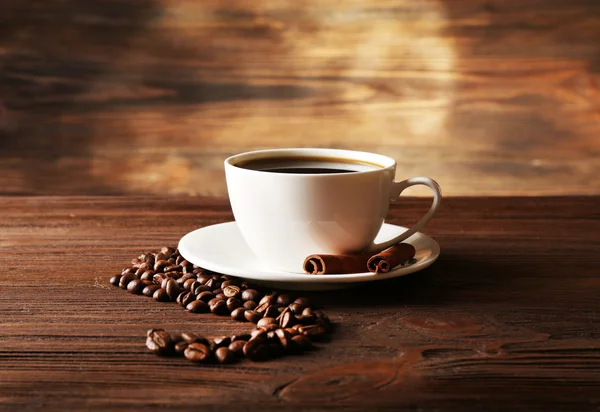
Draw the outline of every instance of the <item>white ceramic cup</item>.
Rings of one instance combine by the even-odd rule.
[[[312,254],[334,254],[367,251],[377,252],[406,239],[424,227],[434,215],[440,204],[441,192],[439,185],[432,179],[425,177],[415,177],[394,183],[396,163],[392,158],[373,153],[333,149],[299,148],[265,150],[243,153],[227,158],[224,162],[229,199],[239,229],[248,246],[265,265],[273,269],[303,274],[303,259]],[[413,185],[426,185],[433,191],[433,202],[428,212],[411,228],[398,236],[378,244],[373,243],[387,214],[390,201],[397,201],[403,190]],[[238,166],[252,160],[286,157],[336,158],[376,165],[354,173],[309,174],[282,173],[244,168]]]

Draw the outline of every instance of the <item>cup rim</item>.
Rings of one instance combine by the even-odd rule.
[[[377,166],[378,168],[354,172],[352,175],[379,173],[382,171],[392,169],[396,167],[396,161],[389,157],[379,154],[371,152],[341,149],[317,148],[308,148],[284,148],[257,150],[240,153],[230,156],[224,160],[224,166],[230,167],[247,172],[276,175],[303,177],[348,176],[348,173],[333,173],[321,174],[311,173],[293,174],[269,171],[248,169],[238,166],[240,162],[244,161],[274,157],[293,157],[299,154],[326,158],[335,157],[346,158],[359,161]]]

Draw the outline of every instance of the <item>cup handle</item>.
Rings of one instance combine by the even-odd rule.
[[[407,187],[418,185],[423,185],[429,187],[433,192],[433,202],[428,212],[411,228],[394,238],[382,243],[374,243],[370,249],[371,252],[379,252],[401,242],[414,234],[425,226],[433,217],[440,205],[442,196],[440,187],[436,181],[427,177],[413,177],[400,182],[394,182],[390,194],[390,201],[395,201]]]

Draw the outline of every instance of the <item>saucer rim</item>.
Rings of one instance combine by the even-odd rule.
[[[438,259],[441,251],[438,242],[419,231],[404,241],[411,244],[418,239],[425,242],[431,253],[422,260],[410,266],[405,267],[399,266],[386,273],[377,274],[369,272],[346,274],[337,274],[315,275],[282,271],[266,268],[258,272],[254,269],[249,270],[238,267],[198,258],[197,254],[191,252],[188,248],[189,239],[208,228],[225,227],[237,225],[236,221],[228,221],[198,228],[184,235],[180,240],[178,246],[180,254],[191,263],[211,271],[241,278],[259,281],[286,283],[319,283],[323,284],[340,283],[358,283],[368,281],[383,280],[403,276],[420,271],[428,267]],[[402,226],[388,223],[384,223],[382,227],[390,226],[402,229],[407,229]]]

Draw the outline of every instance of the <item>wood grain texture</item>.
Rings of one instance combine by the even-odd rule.
[[[175,331],[195,330],[205,335],[240,332],[249,327],[222,318],[185,312],[175,304],[163,304],[107,286],[107,279],[140,252],[176,242],[183,234],[198,227],[232,219],[227,200],[209,198],[85,197],[1,197],[0,206],[0,410],[124,410],[129,408],[155,410],[395,410],[596,410],[600,405],[600,300],[600,198],[449,198],[426,230],[441,244],[442,256],[432,267],[413,275],[344,291],[309,294],[337,324],[332,340],[312,353],[264,363],[243,362],[232,366],[198,366],[181,359],[160,359],[145,350],[145,330],[156,325]],[[408,199],[401,205],[392,205],[389,222],[405,224],[421,215],[428,206],[425,199]]]
[[[49,0],[39,1],[3,0],[0,6],[0,194],[121,194],[177,193],[225,195],[222,159],[234,153],[259,148],[301,146],[336,147],[374,151],[393,156],[400,164],[398,178],[425,174],[438,180],[448,195],[510,194],[600,194],[600,41],[600,3],[594,0],[458,0],[290,1],[86,0]]]

